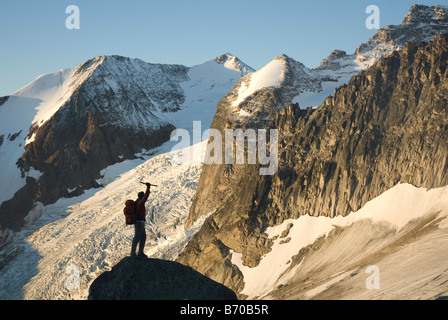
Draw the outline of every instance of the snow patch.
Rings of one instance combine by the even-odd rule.
[[[240,117],[250,117],[251,115],[250,113],[242,109],[241,109],[238,114]]]
[[[278,226],[266,228],[266,232],[271,239],[277,236],[269,253],[264,256],[258,266],[253,268],[243,265],[240,253],[232,252],[232,263],[238,267],[244,276],[245,287],[241,293],[248,295],[249,299],[266,294],[273,290],[275,286],[283,282],[282,275],[288,268],[292,258],[300,249],[312,244],[320,237],[325,236],[337,226],[345,227],[367,218],[374,223],[381,223],[386,224],[398,231],[403,228],[412,220],[439,211],[439,219],[448,216],[448,186],[429,190],[415,187],[409,184],[399,184],[367,203],[363,208],[344,217],[340,216],[332,218],[322,216],[316,217],[305,215],[295,219],[288,219]],[[292,224],[288,236],[292,240],[283,243],[280,234],[287,229],[289,224]],[[448,222],[446,218],[438,226],[444,228],[448,227]],[[327,283],[323,288],[330,285],[335,278]]]
[[[232,103],[235,108],[249,96],[256,92],[256,91],[266,87],[279,87],[284,79],[284,63],[279,59],[274,59],[269,63],[261,69],[253,73],[249,74],[247,81],[242,82],[238,92],[238,98]]]
[[[40,217],[41,217],[44,212],[44,206],[41,202],[37,202],[35,206],[28,214],[24,219],[25,220],[25,224],[28,225],[32,224]]]
[[[240,71],[238,67],[237,68],[236,59],[233,55],[232,57],[228,58],[228,59],[224,64],[224,66],[228,69],[236,71]]]

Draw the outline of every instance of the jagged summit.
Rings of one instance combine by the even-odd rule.
[[[309,68],[285,54],[280,54],[262,68],[246,77],[241,78],[239,83],[235,86],[232,105],[235,119],[244,121],[250,118],[255,119],[261,114],[267,113],[263,109],[268,109],[271,103],[267,103],[266,97],[260,92],[276,90],[276,99],[271,99],[274,106],[280,108],[292,103],[299,103],[302,108],[312,107],[320,105],[327,96],[331,95],[336,88],[348,82],[351,77],[368,68],[381,58],[404,47],[408,41],[425,42],[432,40],[435,35],[448,31],[448,7],[440,6],[431,7],[420,5],[413,5],[409,11],[402,24],[386,26],[378,31],[369,41],[358,46],[355,53],[349,54],[342,50],[335,49],[314,69]],[[262,99],[256,96],[263,95]]]
[[[237,71],[241,72],[242,76],[248,73],[254,72],[255,70],[243,62],[237,57],[229,53],[225,53],[225,54],[219,56],[214,59],[217,62],[223,64],[226,68]]]
[[[427,23],[444,21],[448,22],[448,6],[437,5],[433,6],[428,6],[415,4],[411,6],[409,11],[405,17],[402,23],[403,25],[421,23]]]
[[[333,60],[339,58],[345,57],[348,54],[345,51],[337,49],[334,49],[326,59],[327,60]]]
[[[310,72],[311,70],[304,65],[304,64],[285,54],[280,54],[271,61],[279,61],[283,63],[284,67],[284,71],[285,73],[292,72],[305,72],[302,75],[308,76],[312,74]],[[299,75],[294,75],[297,76],[301,76]]]
[[[330,53],[328,57],[324,59],[316,69],[330,69],[334,70],[334,69],[339,67],[338,60],[347,57],[347,55],[346,51],[335,49]]]
[[[282,53],[283,54],[280,54],[273,59],[274,60],[278,60],[287,62],[288,61],[293,60],[292,58],[287,55]]]
[[[368,68],[383,57],[404,47],[409,41],[424,42],[431,41],[434,36],[448,31],[448,6],[433,6],[413,5],[401,25],[388,25],[381,29],[365,43],[359,45],[355,52],[350,54],[342,50],[334,50],[314,69],[308,68],[301,63],[284,54],[280,54],[261,69],[247,77],[241,78],[234,90],[236,98],[232,105],[235,109],[237,118],[246,120],[250,117],[255,119],[260,113],[258,109],[262,108],[266,109],[270,103],[266,103],[266,99],[260,99],[256,97],[262,90],[267,91],[277,90],[277,98],[272,100],[276,107],[283,107],[291,103],[299,103],[301,108],[314,107],[320,105],[326,97],[332,94],[336,88],[348,82],[351,77]],[[261,108],[253,108],[257,105]],[[239,105],[244,102],[245,106]]]
[[[279,61],[283,63],[285,67],[287,67],[291,65],[295,65],[298,67],[302,68],[306,68],[304,64],[287,55],[283,53],[277,56],[272,60],[268,63],[272,63],[274,61]],[[286,69],[285,71],[287,71]]]
[[[435,6],[413,5],[403,20],[402,24],[396,25],[388,25],[381,29],[365,43],[361,44],[356,50],[356,56],[355,63],[362,68],[367,68],[384,56],[402,48],[410,41],[414,41],[418,43],[431,41],[435,36],[448,31],[448,7],[444,6]]]

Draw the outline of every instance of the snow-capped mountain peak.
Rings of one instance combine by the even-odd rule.
[[[404,47],[409,41],[424,42],[428,42],[432,40],[434,36],[448,31],[448,6],[435,6],[413,5],[405,17],[402,24],[398,25],[388,25],[381,29],[367,42],[360,45],[356,50],[356,54],[354,62],[362,69],[366,69],[382,57]]]
[[[221,63],[228,69],[241,72],[242,76],[248,73],[254,72],[255,70],[243,62],[237,57],[229,53],[225,53],[225,54],[219,56],[214,59],[216,62]]]
[[[407,24],[426,23],[436,22],[436,20],[448,20],[448,6],[437,5],[428,7],[429,6],[415,4],[411,6],[409,11],[405,17],[402,23],[403,25]]]
[[[218,101],[234,87],[241,75],[254,70],[236,57],[227,55],[191,67],[180,65],[152,64],[141,60],[112,55],[93,57],[77,67],[43,75],[10,96],[0,98],[0,204],[0,264],[20,251],[1,250],[18,237],[17,233],[25,227],[36,230],[35,222],[41,215],[46,216],[53,212],[51,204],[58,200],[75,197],[92,188],[100,188],[118,176],[108,177],[115,164],[119,170],[130,163],[141,163],[141,158],[149,159],[158,146],[166,152],[174,145],[168,139],[175,128],[191,129],[193,121],[201,121],[204,131],[209,128]],[[169,211],[167,226],[176,228],[180,218],[186,218],[185,206],[181,210],[184,217],[170,219],[174,211],[166,203],[181,204],[177,195],[175,201],[157,199]],[[168,154],[162,156],[161,164],[149,166],[162,175],[166,173],[163,167],[172,168]],[[187,179],[199,180],[196,175],[200,173],[200,163],[183,166],[193,170]],[[173,183],[181,189],[173,194],[186,194],[184,185],[173,179]],[[195,183],[187,185],[194,192]],[[11,293],[8,288],[2,295]],[[116,206],[121,207],[121,199]]]
[[[299,103],[301,108],[313,107],[321,105],[325,98],[332,94],[336,88],[348,82],[351,77],[368,68],[381,58],[404,47],[408,41],[425,42],[432,40],[434,36],[448,31],[448,6],[433,6],[413,5],[406,16],[402,24],[386,26],[378,31],[371,39],[359,46],[353,54],[348,54],[342,50],[335,50],[314,69],[310,69],[284,54],[278,56],[263,68],[254,73],[250,77],[244,77],[240,79],[241,84],[234,87],[238,97],[232,104],[236,109],[241,109],[244,107],[236,108],[244,101],[253,101],[255,97],[249,97],[261,89],[277,87],[282,99],[276,99],[275,103],[284,103],[275,107],[282,107],[292,103]],[[254,115],[250,108],[245,107],[243,111],[237,110],[242,120]],[[274,71],[275,61],[281,61],[284,67],[281,72],[279,67],[276,74],[268,71]]]
[[[45,205],[53,202],[62,197],[71,197],[81,194],[83,190],[98,186],[97,180],[102,169],[115,163],[134,158],[140,153],[154,148],[170,139],[170,133],[176,128],[190,129],[194,120],[201,121],[204,131],[211,122],[218,101],[233,88],[243,73],[251,69],[236,57],[227,55],[226,65],[213,60],[191,67],[180,65],[156,64],[116,55],[94,57],[76,67],[42,75],[28,85],[8,96],[0,98],[0,181],[0,216],[2,220],[0,227],[0,246],[7,241],[13,224],[16,228],[22,224],[22,220],[37,203]],[[28,178],[34,178],[36,196],[30,195],[27,202],[20,199],[18,191],[30,188]],[[21,212],[13,219],[8,215],[12,212]],[[5,202],[12,209],[6,209]],[[55,173],[59,178],[54,181]],[[71,170],[65,170],[69,165]]]
[[[285,69],[285,60],[279,57],[274,59],[262,68],[255,72],[250,74],[242,79],[237,95],[237,99],[233,102],[233,106],[236,107],[246,99],[257,91],[264,88],[269,87],[277,87],[281,84],[284,79]]]
[[[262,68],[252,73],[245,77],[241,78],[237,95],[237,99],[231,104],[236,107],[257,91],[266,88],[278,88],[284,85],[288,85],[287,82],[296,81],[293,79],[308,78],[313,77],[313,76],[309,69],[299,62],[284,54],[281,54],[277,56]]]

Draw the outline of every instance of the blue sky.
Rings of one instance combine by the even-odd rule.
[[[401,0],[322,0],[304,1],[296,0],[227,0],[223,1],[209,0],[131,0],[125,1],[85,0],[0,0],[0,97],[9,94],[24,86],[42,74],[76,66],[94,56],[116,54],[140,59],[153,63],[182,64],[188,66],[199,64],[226,52],[232,53],[257,70],[280,54],[284,53],[309,67],[314,67],[334,49],[340,49],[352,54],[360,43],[367,41],[376,31],[367,29],[364,23],[369,15],[365,13],[367,5],[377,5],[380,10],[380,27],[390,24],[400,24],[413,3],[432,5],[438,4],[447,5],[447,0],[432,1],[426,0],[415,1]],[[77,5],[80,11],[80,29],[68,30],[65,23],[68,16],[65,12],[68,5]]]

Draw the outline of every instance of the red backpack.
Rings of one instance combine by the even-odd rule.
[[[135,201],[131,200],[126,200],[125,204],[125,208],[123,210],[124,216],[125,214],[125,219],[126,225],[130,225],[135,224],[136,220],[136,205]]]

